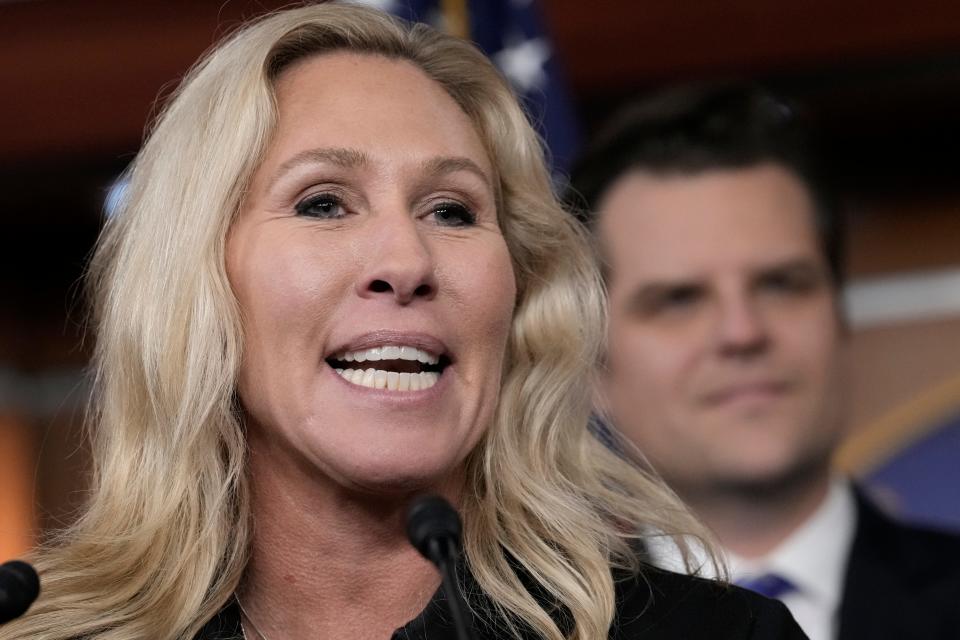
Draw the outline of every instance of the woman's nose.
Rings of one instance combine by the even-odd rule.
[[[393,221],[380,227],[368,245],[368,262],[358,283],[358,294],[365,298],[391,297],[396,304],[406,305],[418,300],[426,300],[434,297],[438,288],[433,254],[427,240],[418,229],[416,220],[406,216],[392,216]]]

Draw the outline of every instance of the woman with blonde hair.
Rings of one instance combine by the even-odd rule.
[[[801,638],[783,607],[733,587],[653,569],[642,562],[645,531],[684,542],[701,529],[658,479],[601,445],[585,427],[591,410],[590,379],[601,350],[604,325],[602,287],[583,233],[553,195],[539,143],[508,87],[487,60],[469,43],[365,8],[323,3],[270,14],[240,29],[198,63],[162,112],[129,172],[129,188],[99,242],[89,275],[97,336],[92,434],[96,464],[90,503],[77,523],[36,555],[44,592],[27,616],[0,629],[0,638],[129,640],[142,639],[453,638],[436,571],[406,540],[403,515],[414,496],[437,493],[456,505],[465,523],[459,585],[478,638]]]

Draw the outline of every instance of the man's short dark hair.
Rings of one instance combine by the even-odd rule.
[[[768,162],[777,164],[794,173],[807,188],[815,207],[818,238],[834,282],[839,287],[843,281],[843,224],[833,193],[816,158],[808,126],[795,107],[758,86],[728,83],[672,88],[627,106],[610,120],[587,148],[572,170],[568,202],[581,219],[592,227],[599,201],[610,186],[626,173],[636,170],[665,175],[694,175],[707,170],[748,168]]]

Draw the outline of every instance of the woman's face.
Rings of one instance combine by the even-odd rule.
[[[276,89],[279,117],[276,135],[250,185],[244,206],[230,232],[227,245],[227,271],[244,319],[244,357],[237,388],[249,422],[251,445],[281,473],[295,469],[347,488],[366,492],[416,490],[449,480],[491,422],[498,396],[502,363],[514,305],[515,283],[509,253],[497,222],[493,169],[471,121],[442,88],[411,63],[372,55],[333,53],[307,58],[281,73]]]

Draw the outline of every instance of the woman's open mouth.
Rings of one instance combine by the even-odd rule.
[[[446,355],[437,355],[415,347],[404,345],[384,345],[386,346],[338,353],[325,360],[341,377],[355,385],[376,389],[384,389],[394,391],[416,391],[428,389],[434,385],[450,362]]]

